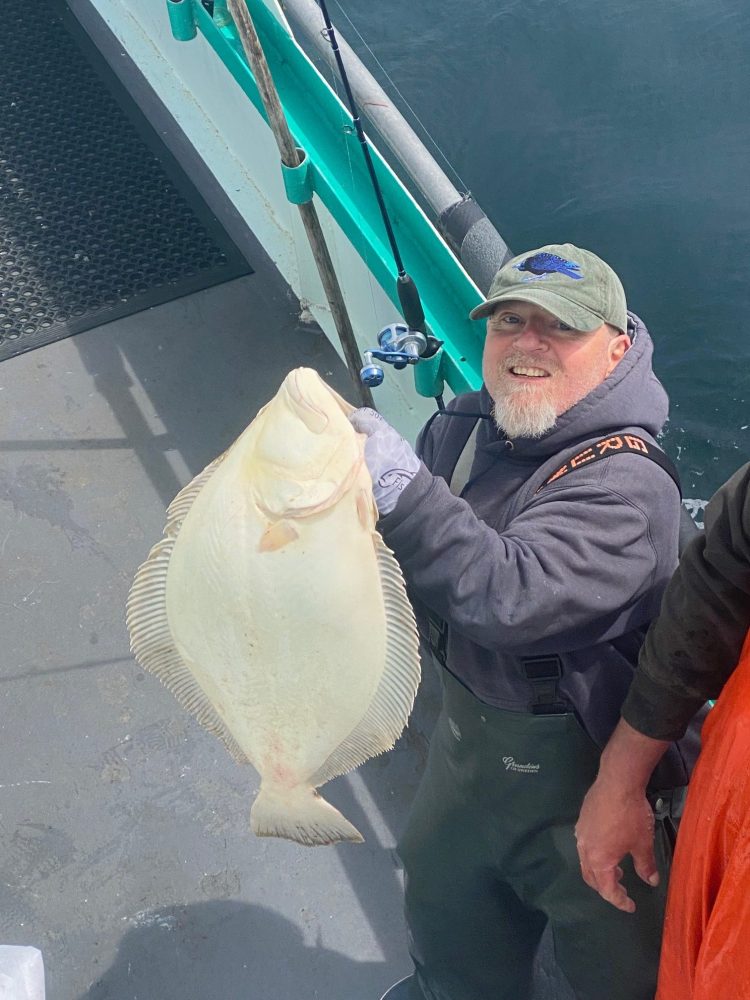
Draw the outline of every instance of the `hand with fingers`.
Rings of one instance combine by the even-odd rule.
[[[634,913],[636,906],[622,882],[623,877],[622,860],[628,854],[632,855],[635,871],[643,881],[652,886],[658,886],[659,878],[654,852],[655,817],[642,786],[624,787],[621,782],[613,781],[601,774],[589,790],[584,800],[575,830],[577,849],[584,881],[601,895],[603,899],[624,912]]]
[[[365,460],[372,479],[374,497],[380,516],[385,516],[393,511],[401,495],[419,470],[420,461],[412,448],[398,432],[375,410],[368,408],[359,408],[350,415],[349,420],[356,431],[367,436],[365,447]]]

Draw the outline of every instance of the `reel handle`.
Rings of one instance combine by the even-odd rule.
[[[364,365],[360,371],[360,380],[369,387],[376,387],[383,383],[384,377],[383,363],[391,364],[398,370],[417,363],[423,355],[431,356],[435,352],[434,343],[440,344],[434,338],[412,328],[403,323],[393,323],[382,329],[378,336],[379,347],[369,349],[364,352]]]

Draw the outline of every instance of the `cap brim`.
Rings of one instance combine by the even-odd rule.
[[[514,289],[489,299],[472,310],[469,315],[470,319],[475,320],[484,318],[491,314],[499,303],[507,301],[524,301],[545,309],[571,328],[587,332],[592,332],[599,328],[605,321],[602,317],[555,292],[541,287],[515,288]]]

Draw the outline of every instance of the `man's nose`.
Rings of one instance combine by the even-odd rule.
[[[536,351],[546,349],[548,345],[541,329],[534,323],[529,322],[525,324],[515,339],[514,343],[519,349],[531,351]]]

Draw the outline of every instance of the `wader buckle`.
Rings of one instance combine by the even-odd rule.
[[[671,789],[647,792],[647,799],[654,812],[656,820],[670,819],[674,821],[681,819],[687,793],[687,785]]]
[[[442,619],[428,612],[427,617],[427,641],[433,655],[442,667],[446,667],[447,659],[447,639],[448,627],[446,622]]]
[[[552,655],[522,658],[522,665],[524,673],[532,688],[532,699],[530,703],[530,711],[534,714],[567,714],[571,708],[561,699],[558,689],[558,683],[562,675],[562,663],[560,658],[556,653]]]

